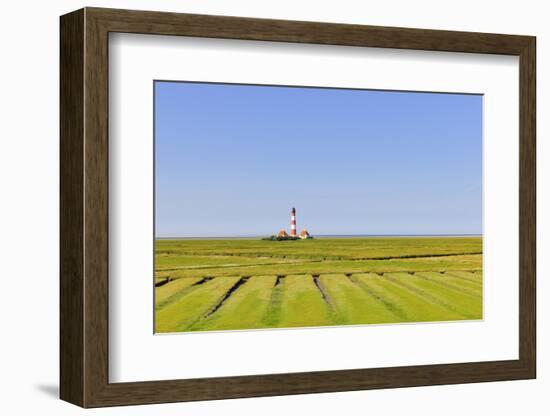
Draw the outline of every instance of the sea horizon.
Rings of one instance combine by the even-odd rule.
[[[396,237],[396,238],[403,237],[412,237],[410,238],[419,237],[482,237],[484,234],[469,234],[451,233],[435,234],[430,234],[327,234],[313,235],[313,237],[318,239],[339,238],[373,238]],[[270,235],[242,235],[238,236],[156,236],[154,240],[220,240],[243,239],[260,239],[268,237]]]

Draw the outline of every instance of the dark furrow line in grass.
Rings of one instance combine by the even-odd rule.
[[[319,291],[323,300],[327,305],[331,311],[334,311],[335,309],[334,305],[328,293],[319,278],[319,274],[313,274],[312,277],[315,285]]]
[[[168,268],[156,269],[157,272],[177,271],[182,270],[193,270],[227,268],[241,268],[263,266],[291,265],[298,265],[314,263],[322,262],[322,260],[309,260],[307,261],[286,262],[264,263],[258,263],[238,265],[219,265],[211,266],[213,265],[195,266],[185,266],[172,268]]]
[[[304,260],[310,260],[313,262],[328,260],[338,261],[339,260],[354,261],[377,260],[405,259],[414,258],[444,257],[453,256],[476,255],[484,254],[482,251],[472,251],[474,252],[442,253],[425,254],[427,253],[405,255],[389,256],[375,256],[357,257],[335,256],[319,256],[307,257],[283,255],[272,255],[248,253],[213,253],[191,252],[163,253],[161,254],[188,256],[235,257],[262,258],[272,258]]]
[[[282,283],[282,280],[287,276],[285,275],[277,275],[276,278],[276,282],[275,280],[274,287],[275,287]]]
[[[166,256],[187,256],[192,257],[196,256],[201,257],[242,257],[253,258],[276,259],[304,259],[321,260],[324,256],[319,255],[313,256],[304,256],[284,254],[276,254],[254,253],[224,253],[194,252],[155,252],[159,255]],[[332,256],[330,258],[337,259],[345,259],[345,257],[337,256]]]
[[[375,273],[381,275],[381,276],[387,273],[406,273],[413,274],[418,273],[433,272],[437,272],[437,270],[416,270],[412,271],[402,270],[388,270],[384,271],[363,269],[364,270],[354,270],[349,272],[338,270],[333,271],[329,270],[318,273],[319,275],[330,274],[348,274],[371,273]],[[461,272],[468,272],[472,273],[482,271],[482,269],[466,269],[450,270],[446,269],[445,273],[456,271]],[[285,272],[283,276],[302,275],[307,274],[307,272],[302,271],[298,272]],[[241,274],[230,274],[226,275],[212,275],[211,278],[218,277],[237,277]],[[183,278],[190,278],[188,277],[175,277],[171,279],[174,281]]]
[[[201,285],[213,279],[213,277],[205,277],[200,280],[185,288],[175,293],[156,305],[154,309],[159,310],[163,308],[169,304],[174,302],[196,289]],[[178,279],[170,279],[171,283],[172,282]]]
[[[354,258],[350,259],[351,261],[358,260],[381,260],[402,259],[419,258],[442,257],[460,256],[471,255],[475,255],[484,254],[481,252],[462,252],[458,253],[448,253],[426,254],[400,255],[401,256],[381,256],[358,258]]]
[[[160,287],[166,284],[171,281],[172,281],[172,278],[168,277],[163,280],[155,283],[155,287]]]
[[[388,300],[375,290],[367,285],[366,283],[359,281],[351,274],[345,276],[356,286],[364,292],[383,304],[384,306],[394,314],[402,319],[407,319],[406,313],[398,306],[394,303]]]
[[[201,285],[213,279],[213,277],[209,277],[207,276],[205,277],[204,277],[200,280],[192,284],[191,287]]]
[[[478,297],[478,294],[474,292],[474,291],[467,288],[463,288],[448,282],[438,280],[431,277],[420,274],[417,273],[416,276],[421,279],[426,280],[438,285],[461,293],[470,296],[474,297]]]
[[[467,318],[473,318],[473,317],[458,310],[458,309],[439,298],[421,289],[401,281],[390,276],[384,276],[387,280],[412,292],[424,299],[437,304],[451,311]]]
[[[225,294],[203,317],[204,320],[209,317],[219,310],[223,305],[234,293],[237,290],[249,280],[249,275],[245,277],[241,277]]]

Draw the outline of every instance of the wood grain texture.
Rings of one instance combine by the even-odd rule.
[[[531,41],[520,53],[520,102],[519,106],[520,122],[520,141],[519,145],[520,161],[520,178],[519,182],[520,208],[519,232],[520,244],[519,273],[520,283],[519,298],[520,310],[519,324],[520,346],[520,359],[529,370],[532,377],[536,378],[536,42],[533,37]]]
[[[83,206],[84,190],[83,176],[84,164],[83,149],[84,129],[83,98],[84,88],[83,70],[84,66],[84,11],[78,11],[61,19],[60,26],[61,33],[60,40],[60,218],[60,397],[75,404],[84,405],[83,380],[85,369],[82,354],[84,346],[84,316],[83,311],[84,297],[83,282],[84,230],[83,226],[84,216]]]
[[[237,39],[356,46],[361,46],[458,52],[518,55],[529,42],[530,37],[495,34],[402,28],[373,26],[280,20],[159,12],[90,8],[85,9],[106,30],[115,32]]]
[[[84,155],[85,162],[84,181],[85,188],[84,203],[84,231],[85,235],[84,278],[85,301],[84,308],[85,315],[84,330],[86,335],[84,354],[86,369],[84,381],[85,406],[96,401],[108,380],[108,223],[109,219],[108,210],[108,33],[100,27],[100,22],[85,10],[85,47],[84,55],[86,64],[84,70],[85,87],[84,98],[85,102]]]
[[[213,16],[90,8],[86,8],[61,17],[61,375],[61,398],[83,407],[90,407],[297,394],[535,378],[536,372],[535,291],[535,201],[535,37],[459,32]],[[351,370],[127,383],[108,383],[108,32],[115,32],[305,43],[513,55],[520,56],[520,278],[520,355],[519,360]]]

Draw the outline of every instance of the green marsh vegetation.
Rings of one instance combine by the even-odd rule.
[[[320,238],[308,240],[272,241],[250,239],[184,240],[156,240],[155,259],[155,332],[173,332],[301,327],[465,320],[482,319],[482,237],[375,237],[371,238]]]

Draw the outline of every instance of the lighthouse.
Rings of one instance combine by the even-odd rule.
[[[296,211],[294,207],[293,206],[291,213],[291,222],[290,235],[292,236],[296,236]]]
[[[291,218],[290,231],[289,235],[285,229],[281,229],[277,235],[272,235],[269,237],[264,238],[261,240],[274,241],[285,241],[290,240],[309,239],[313,239],[314,237],[310,235],[306,229],[302,229],[299,236],[297,232],[296,219],[296,209],[293,207],[291,210]]]

